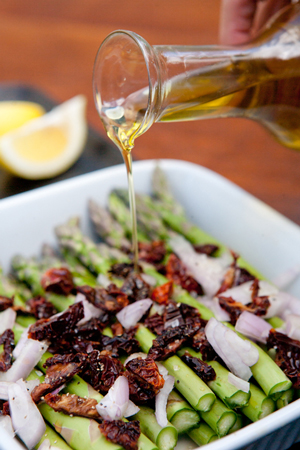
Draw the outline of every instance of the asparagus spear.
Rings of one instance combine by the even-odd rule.
[[[81,261],[84,266],[88,267],[91,272],[97,274],[102,273],[106,275],[110,268],[110,264],[100,253],[95,243],[90,239],[82,234],[77,221],[74,219],[67,223],[56,227],[55,232],[61,247],[68,250]]]
[[[175,426],[179,434],[184,434],[189,430],[196,427],[200,420],[200,416],[177,392],[173,390],[169,395],[167,405],[167,417],[171,424]]]
[[[209,425],[202,421],[198,427],[188,432],[188,436],[198,445],[200,446],[208,444],[220,438],[218,436],[215,432]]]
[[[114,192],[109,195],[108,204],[109,210],[111,214],[121,225],[125,231],[126,235],[130,237],[132,234],[132,227],[130,210],[124,206],[124,204]],[[149,242],[149,240],[145,233],[138,229],[137,231],[138,237],[138,242]]]
[[[156,210],[148,206],[146,200],[151,198],[145,195],[136,194],[136,198],[137,220],[140,231],[144,233],[150,240],[166,240],[168,236],[168,231]],[[129,202],[128,191],[124,189],[116,189],[109,195],[117,196],[120,202],[119,204],[119,208],[126,208],[129,212]]]
[[[283,392],[283,393],[276,402],[276,405],[277,409],[280,409],[285,406],[292,402],[294,398],[295,391],[293,388]]]
[[[259,420],[273,412],[275,409],[275,404],[273,400],[265,395],[257,386],[251,383],[250,388],[251,395],[250,397],[249,404],[240,410],[253,422]]]
[[[125,234],[124,229],[120,224],[120,223],[113,219],[112,215],[104,208],[101,207],[94,201],[90,199],[88,205],[90,217],[95,227],[97,233],[102,236],[105,241],[109,245],[115,248],[122,248],[131,249],[131,242],[127,238]]]
[[[178,437],[178,433],[175,427],[170,423],[165,427],[161,427],[157,422],[154,411],[150,408],[146,406],[141,406],[139,412],[132,417],[140,422],[141,431],[151,439],[158,446],[159,450],[172,450],[176,446]]]
[[[237,414],[232,410],[227,407],[222,401],[217,398],[209,412],[200,412],[201,417],[216,433],[220,438],[228,434],[230,430],[234,425],[237,419]]]

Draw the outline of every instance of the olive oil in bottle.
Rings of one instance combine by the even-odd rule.
[[[131,152],[135,138],[141,135],[155,122],[196,120],[213,118],[242,117],[256,120],[271,132],[275,139],[286,146],[300,151],[300,4],[297,3],[283,9],[270,21],[257,39],[242,48],[211,46],[151,46],[141,37],[131,31],[117,31],[110,34],[104,41],[100,47],[95,61],[93,82],[96,105],[108,135],[120,149],[123,155],[127,168],[132,210],[133,230],[133,245],[137,265],[136,225],[132,176]]]

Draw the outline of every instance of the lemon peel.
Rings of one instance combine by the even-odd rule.
[[[36,103],[27,101],[0,101],[0,136],[18,128],[28,122],[32,120],[45,114],[46,110],[40,105]]]
[[[30,179],[42,179],[54,177],[62,173],[72,166],[82,153],[86,141],[88,128],[85,115],[86,105],[86,97],[79,95],[58,106],[51,111],[38,118],[34,119],[15,130],[5,134],[0,140],[0,164],[8,171],[20,177]]]

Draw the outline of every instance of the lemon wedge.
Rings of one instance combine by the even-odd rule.
[[[51,111],[38,118],[34,119],[15,130],[7,133],[0,140],[0,163],[5,169],[18,176],[29,179],[43,179],[53,177],[62,173],[68,169],[79,157],[83,150],[87,136],[87,124],[85,116],[86,104],[86,97],[79,95],[58,106]]]
[[[44,108],[40,105],[36,103],[27,101],[0,101],[0,136],[17,128],[18,128],[27,122],[35,118],[42,116],[46,112]]]

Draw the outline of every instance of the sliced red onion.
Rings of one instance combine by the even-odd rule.
[[[290,314],[289,313],[286,317],[286,321],[284,331],[291,339],[299,340],[300,342],[300,315]]]
[[[0,335],[7,329],[12,329],[15,323],[16,317],[16,312],[11,308],[7,308],[7,309],[0,313]]]
[[[240,390],[244,392],[248,393],[250,389],[250,383],[234,375],[233,373],[229,372],[228,375],[228,382],[230,383]]]
[[[106,289],[111,283],[111,281],[107,276],[103,274],[99,274],[97,278],[97,283]]]
[[[5,372],[0,373],[0,381],[11,381],[15,382],[21,378],[26,379],[35,366],[41,358],[42,355],[46,352],[48,348],[48,344],[44,341],[39,341],[31,339],[27,339],[27,341],[23,348],[21,353],[18,357],[13,363],[9,370]]]
[[[0,399],[3,400],[8,400],[8,387],[14,382],[4,381],[0,381]]]
[[[172,249],[178,256],[186,267],[189,272],[201,285],[208,296],[212,297],[219,289],[227,269],[230,263],[226,254],[223,258],[213,258],[206,255],[197,253],[189,242],[180,235],[173,235],[169,241],[169,243]]]
[[[38,379],[35,379],[31,380],[24,380],[24,381],[25,386],[27,390],[31,395],[31,393],[35,387],[39,385],[40,384],[40,380]]]
[[[38,450],[52,450],[51,447],[50,441],[49,439],[45,439],[38,448]]]
[[[175,381],[174,377],[168,374],[165,378],[165,382],[163,387],[156,396],[155,399],[155,414],[157,422],[161,427],[166,427],[168,423],[166,409],[168,397],[170,393],[173,389]]]
[[[124,328],[127,329],[131,327],[136,325],[138,322],[148,310],[151,306],[153,302],[150,298],[137,301],[125,307],[118,313],[115,315]]]
[[[163,304],[159,304],[155,302],[154,301],[150,310],[149,316],[154,315],[152,314],[159,313],[157,314],[162,315],[164,313],[165,309],[165,305]]]
[[[262,343],[266,343],[267,338],[269,334],[270,329],[272,328],[270,324],[260,317],[253,314],[247,311],[243,311],[236,322],[235,329],[239,332],[248,337],[254,340]]]
[[[279,291],[275,294],[268,297],[271,304],[267,311],[267,314],[263,317],[268,318],[278,316],[284,319],[289,314],[295,314],[300,315],[300,300],[288,293]]]
[[[64,438],[66,442],[70,443],[71,442],[74,435],[74,430],[67,427],[61,427],[60,431],[59,432],[63,438]]]
[[[103,312],[100,308],[95,307],[93,304],[86,300],[85,296],[83,294],[79,293],[76,296],[75,301],[76,303],[80,302],[83,304],[84,312],[84,317],[79,321],[78,321],[77,325],[81,325],[87,322],[93,318],[99,318]]]
[[[259,358],[259,354],[257,349],[250,342],[239,337],[233,330],[227,329],[225,335],[227,343],[229,343],[232,349],[236,351],[239,355],[244,363],[249,367],[253,366],[257,362]]]
[[[231,372],[232,372],[237,376],[247,381],[251,378],[252,373],[249,367],[256,363],[258,359],[258,351],[247,341],[245,341],[236,335],[237,334],[225,326],[214,318],[211,318],[206,325],[205,332],[208,340],[216,352],[225,363]]]
[[[163,379],[164,378],[165,380],[168,375],[168,371],[161,363],[156,361],[156,364],[158,368],[160,375],[162,375]]]
[[[220,294],[222,297],[226,297],[226,298],[230,297],[237,302],[239,302],[245,305],[251,302],[251,286],[253,282],[252,281],[248,281],[232,288],[228,289]]]
[[[5,416],[0,415],[0,429],[5,429],[12,438],[13,436],[14,438],[15,434],[12,423],[11,417],[8,415],[3,415]]]
[[[133,406],[135,406],[129,399],[129,387],[127,378],[124,376],[119,376],[116,380],[114,384],[103,398],[96,407],[98,412],[104,419],[109,420],[117,420],[123,417],[127,417],[127,413],[131,415],[136,413],[140,409],[136,406],[135,412],[131,412],[134,410]]]
[[[142,352],[136,352],[138,353],[134,353],[128,356],[124,363],[124,365],[125,367],[127,363],[133,359],[140,358],[145,359],[147,358],[147,354]]]
[[[286,289],[299,277],[300,273],[300,265],[295,265],[284,272],[280,274],[275,278],[272,280],[275,286],[276,285],[280,290],[284,290]]]
[[[154,277],[150,275],[145,273],[141,273],[141,278],[148,284],[153,287],[155,287],[157,283],[155,278]]]
[[[130,417],[136,414],[140,409],[137,405],[136,405],[130,400],[129,399],[127,407],[125,411],[124,416],[125,418]]]
[[[13,354],[14,359],[17,359],[24,347],[28,339],[28,333],[29,327],[27,327],[23,332],[15,348],[14,349],[12,354]]]
[[[99,424],[94,420],[90,420],[88,431],[89,437],[90,437],[90,441],[93,445],[93,442],[100,438],[101,434],[100,430],[99,429]]]
[[[45,432],[46,428],[44,421],[40,412],[27,390],[23,380],[18,380],[18,382],[11,385],[8,390],[10,414],[11,416],[13,427],[16,433],[29,449],[33,448],[40,440]]]
[[[230,315],[221,307],[219,303],[219,299],[216,297],[215,297],[211,300],[210,301],[210,305],[205,305],[207,306],[211,309],[214,314],[216,319],[220,321],[226,322],[230,322]]]

